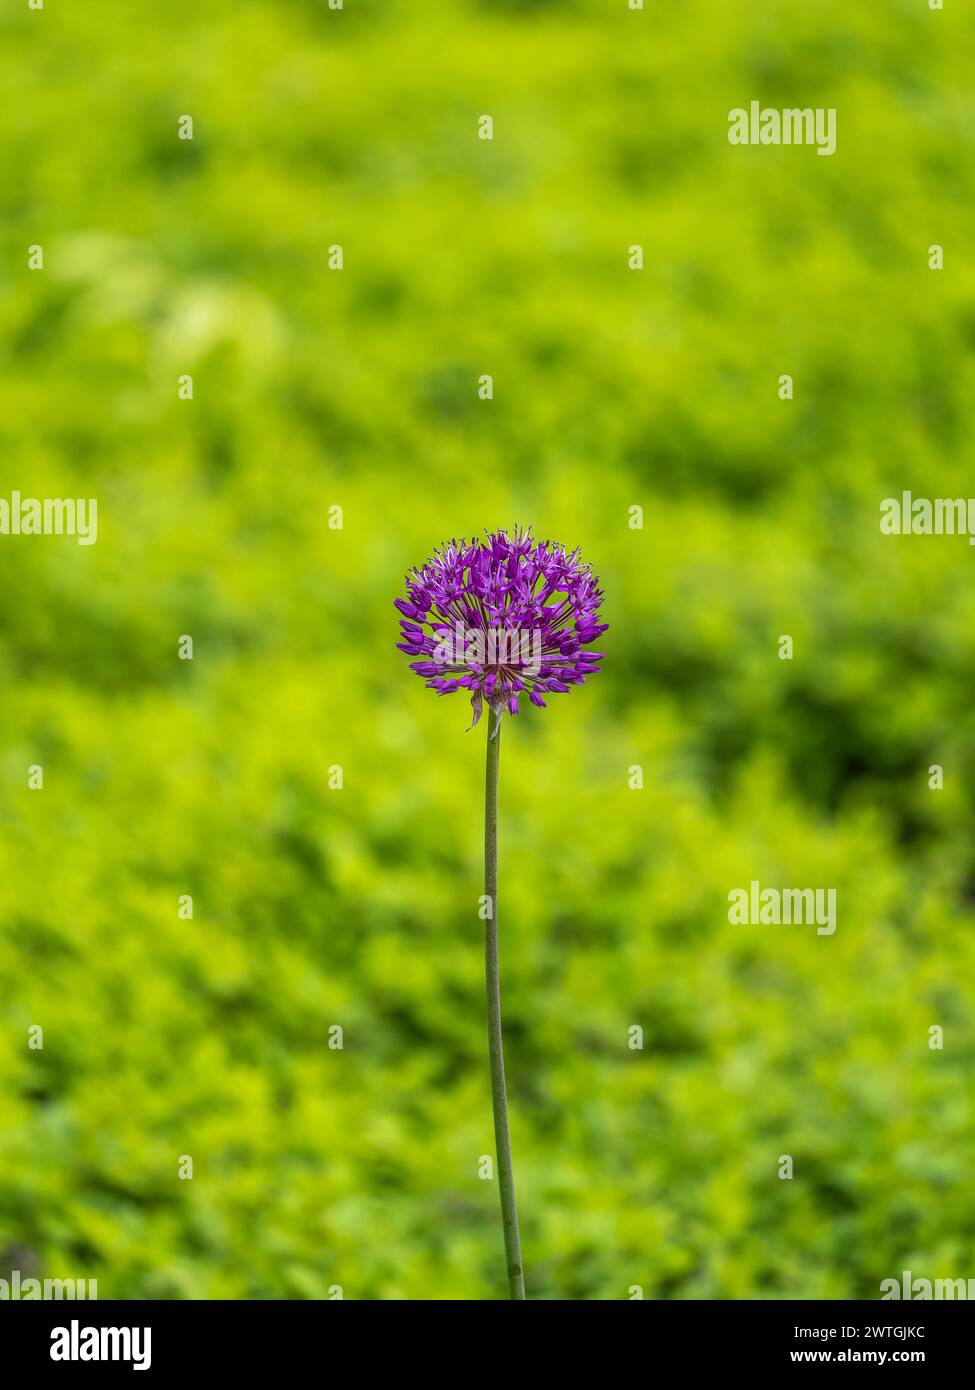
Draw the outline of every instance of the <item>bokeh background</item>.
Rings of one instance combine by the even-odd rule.
[[[172,0],[164,6],[9,4],[0,18],[0,495],[98,496],[99,542],[0,537],[0,1272],[98,1279],[101,1297],[247,1298],[488,1299],[505,1296],[496,1184],[478,1179],[479,1156],[493,1151],[484,1026],[480,892],[484,744],[462,696],[437,700],[394,648],[402,575],[443,539],[519,522],[585,551],[606,590],[603,675],[506,725],[502,753],[502,963],[514,1153],[531,1298],[768,1298],[876,1296],[886,1276],[975,1277],[973,718],[975,555],[963,539],[880,536],[879,503],[887,495],[968,496],[972,489],[974,22],[969,6],[912,0],[653,1],[639,13],[620,0],[382,0]],[[729,146],[727,114],[750,102],[838,108],[838,152]],[[756,878],[765,886],[835,886],[839,928],[730,926],[727,892]]]

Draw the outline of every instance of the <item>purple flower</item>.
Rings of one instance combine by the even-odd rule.
[[[468,689],[477,724],[485,701],[499,719],[505,710],[517,715],[523,693],[534,706],[545,707],[544,694],[567,693],[596,671],[603,654],[582,650],[608,629],[597,620],[601,594],[595,574],[580,560],[578,549],[568,554],[563,546],[545,541],[536,543],[529,530],[489,534],[484,541],[453,540],[437,548],[429,561],[406,576],[408,599],[394,600],[400,615],[401,639],[397,648],[418,659],[410,667],[441,695]]]

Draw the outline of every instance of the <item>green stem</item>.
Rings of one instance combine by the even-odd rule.
[[[492,1097],[497,1156],[500,1199],[510,1299],[525,1300],[525,1286],[514,1189],[503,1051],[499,969],[498,858],[498,799],[500,723],[497,713],[492,709],[489,718],[486,763],[485,829],[485,893],[490,906],[490,915],[486,921],[486,975],[488,1034]]]

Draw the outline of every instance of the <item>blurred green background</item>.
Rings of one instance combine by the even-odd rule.
[[[23,0],[0,17],[0,495],[98,496],[99,542],[0,536],[0,1272],[98,1279],[101,1297],[241,1298],[489,1299],[505,1295],[496,1183],[478,1179],[479,1156],[493,1151],[484,1023],[480,864],[484,745],[463,695],[437,700],[394,647],[403,574],[443,539],[519,523],[584,550],[606,589],[603,675],[506,723],[502,752],[502,963],[513,1143],[530,1298],[679,1298],[877,1297],[883,1277],[975,1277],[973,716],[975,556],[963,539],[880,536],[879,503],[887,496],[972,494],[974,17],[964,4],[708,0],[428,0],[216,0],[141,7],[110,0],[29,10]],[[728,110],[762,105],[837,107],[838,153],[728,145]],[[728,892],[756,878],[765,886],[835,886],[838,931],[728,925]]]

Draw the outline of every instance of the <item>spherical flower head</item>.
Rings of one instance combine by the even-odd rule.
[[[484,541],[453,540],[438,547],[429,561],[406,576],[407,598],[394,601],[401,615],[399,650],[419,658],[410,667],[441,695],[470,690],[475,726],[486,702],[500,720],[505,712],[518,714],[522,695],[540,709],[546,706],[545,694],[567,693],[597,671],[603,654],[586,650],[608,627],[599,621],[600,589],[589,565],[580,561],[578,548],[570,553],[562,545],[535,541],[529,530],[487,534]]]

